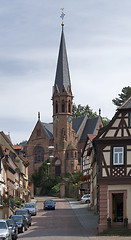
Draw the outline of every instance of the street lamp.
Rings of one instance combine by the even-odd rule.
[[[47,170],[49,176],[49,168],[51,163],[49,162],[47,162]]]
[[[53,145],[49,145],[48,147],[49,151],[49,158],[50,160],[54,158],[53,154],[54,146]],[[47,163],[48,171],[48,176],[49,174],[49,168],[51,164],[50,162]]]

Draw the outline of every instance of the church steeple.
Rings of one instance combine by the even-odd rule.
[[[57,89],[57,91],[60,92],[63,86],[64,86],[64,87],[67,92],[70,87],[71,89],[71,86],[69,70],[67,55],[65,40],[63,27],[64,27],[62,22],[62,29],[60,45],[58,59],[56,73],[54,88],[54,91],[56,87]]]

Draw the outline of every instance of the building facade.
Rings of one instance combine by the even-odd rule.
[[[113,118],[110,122],[105,128],[101,129],[98,135],[94,140],[94,145],[96,153],[96,164],[93,164],[95,168],[97,165],[97,184],[98,200],[100,205],[99,210],[100,217],[99,228],[99,232],[100,232],[107,228],[107,218],[110,218],[112,225],[124,225],[124,221],[128,218],[128,227],[131,228],[131,209],[130,205],[131,199],[131,96],[122,106],[118,108],[116,113]]]
[[[40,118],[40,114],[38,114],[38,120],[34,128],[28,141],[26,150],[28,159],[30,164],[29,171],[29,177],[31,178],[33,172],[37,171],[44,161],[50,159],[51,163],[52,175],[57,176],[67,176],[71,172],[75,172],[81,169],[81,153],[85,145],[88,133],[92,133],[90,129],[92,125],[93,119],[89,121],[88,114],[84,116],[76,118],[73,118],[72,113],[73,96],[68,62],[63,25],[62,23],[62,28],[60,44],[57,64],[55,80],[53,88],[52,96],[53,114],[53,123],[46,123],[42,122]]]

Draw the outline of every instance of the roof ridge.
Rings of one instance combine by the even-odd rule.
[[[123,108],[131,99],[131,95],[119,108],[118,106],[118,110]]]

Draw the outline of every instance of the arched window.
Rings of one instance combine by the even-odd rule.
[[[56,113],[58,113],[58,102],[56,100]]]
[[[55,166],[55,176],[60,176],[61,174],[61,166]]]
[[[36,163],[45,161],[44,160],[44,151],[42,147],[41,146],[37,146],[35,150],[35,157],[34,162]]]
[[[65,112],[65,103],[63,99],[62,102],[62,112]]]
[[[61,174],[61,163],[59,159],[57,159],[55,163],[55,176],[60,176]]]
[[[68,107],[68,111],[70,114],[71,110],[71,106],[70,101],[69,99]]]

